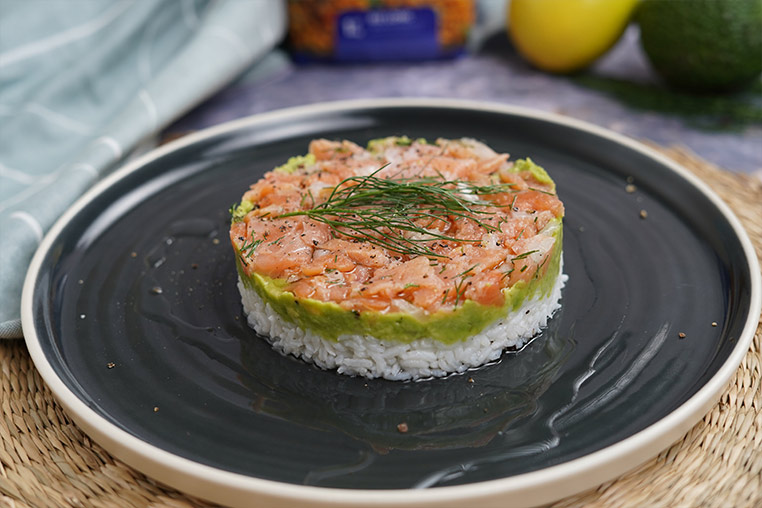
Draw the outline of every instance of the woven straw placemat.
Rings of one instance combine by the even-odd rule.
[[[0,507],[62,507],[75,506],[196,507],[208,504],[161,485],[112,457],[77,428],[57,403],[35,369],[22,341],[0,341],[0,382],[2,414],[0,421]],[[758,327],[752,346],[721,399],[707,415],[680,440],[651,460],[617,479],[586,492],[560,501],[553,507],[669,507],[690,506],[713,507],[762,507],[762,396],[760,392],[762,373],[762,327]],[[758,257],[762,258],[762,180],[722,171],[681,148],[660,148],[662,152],[679,162],[707,183],[730,205],[745,227],[754,244]]]

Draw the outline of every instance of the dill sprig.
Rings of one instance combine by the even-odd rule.
[[[355,176],[347,178],[334,188],[326,201],[312,208],[283,214],[278,217],[305,216],[328,225],[339,234],[358,240],[371,243],[397,253],[411,256],[446,257],[435,252],[426,244],[433,241],[480,242],[480,240],[461,239],[430,229],[437,223],[447,223],[451,220],[462,219],[472,221],[491,233],[498,229],[480,219],[494,214],[483,208],[501,206],[477,197],[509,192],[514,184],[503,184],[480,186],[469,183],[447,180],[444,176],[412,178],[379,178],[376,174],[387,166],[384,166],[368,176]]]
[[[511,261],[515,261],[523,259],[534,253],[539,252],[539,250],[531,250],[511,258]]]
[[[480,264],[476,263],[468,269],[457,275],[453,278],[460,278],[458,282],[455,285],[456,296],[454,306],[457,307],[461,299],[464,295],[465,289],[463,286],[466,279],[467,278],[473,275],[472,271]]]
[[[256,241],[253,237],[247,242],[246,242],[241,246],[240,253],[246,256],[246,258],[250,258],[256,249],[264,240],[262,239],[256,239]]]

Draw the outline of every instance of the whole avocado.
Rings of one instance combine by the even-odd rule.
[[[635,15],[641,31],[641,43],[653,66],[668,84],[676,88],[700,92],[719,92],[739,89],[753,82],[762,73],[762,0],[643,0]]]

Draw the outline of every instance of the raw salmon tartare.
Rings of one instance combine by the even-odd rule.
[[[514,161],[475,139],[438,139],[434,142],[395,136],[370,141],[366,148],[350,141],[312,140],[307,155],[294,157],[257,180],[231,210],[230,238],[235,251],[243,308],[250,325],[279,351],[345,374],[401,380],[442,376],[476,367],[497,359],[506,348],[518,348],[538,333],[560,304],[561,291],[566,278],[562,271],[562,220],[565,209],[547,172],[528,159]]]

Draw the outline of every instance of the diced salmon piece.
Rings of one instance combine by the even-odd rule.
[[[469,279],[464,290],[465,298],[473,300],[484,305],[503,305],[505,299],[502,290],[504,286],[504,275],[501,271],[492,270],[479,273]]]
[[[515,206],[521,210],[541,211],[546,210],[551,212],[555,217],[559,217],[563,216],[564,210],[562,202],[554,195],[551,195],[544,192],[530,190],[527,192],[518,194]]]
[[[266,241],[255,248],[250,259],[250,264],[254,271],[276,278],[284,273],[297,268],[306,263],[311,259],[312,249],[306,246],[296,237],[281,236],[272,241]],[[281,255],[284,251],[289,252],[288,256]],[[272,242],[278,241],[277,245]]]
[[[378,268],[389,265],[389,256],[386,250],[380,247],[370,243],[363,243],[337,239],[332,239],[321,245],[321,248],[334,252],[340,252],[347,257],[354,263],[368,267]]]
[[[517,191],[526,190],[529,186],[528,184],[519,174],[511,172],[510,169],[503,169],[499,171],[499,176],[502,183],[510,185],[512,190]]]

